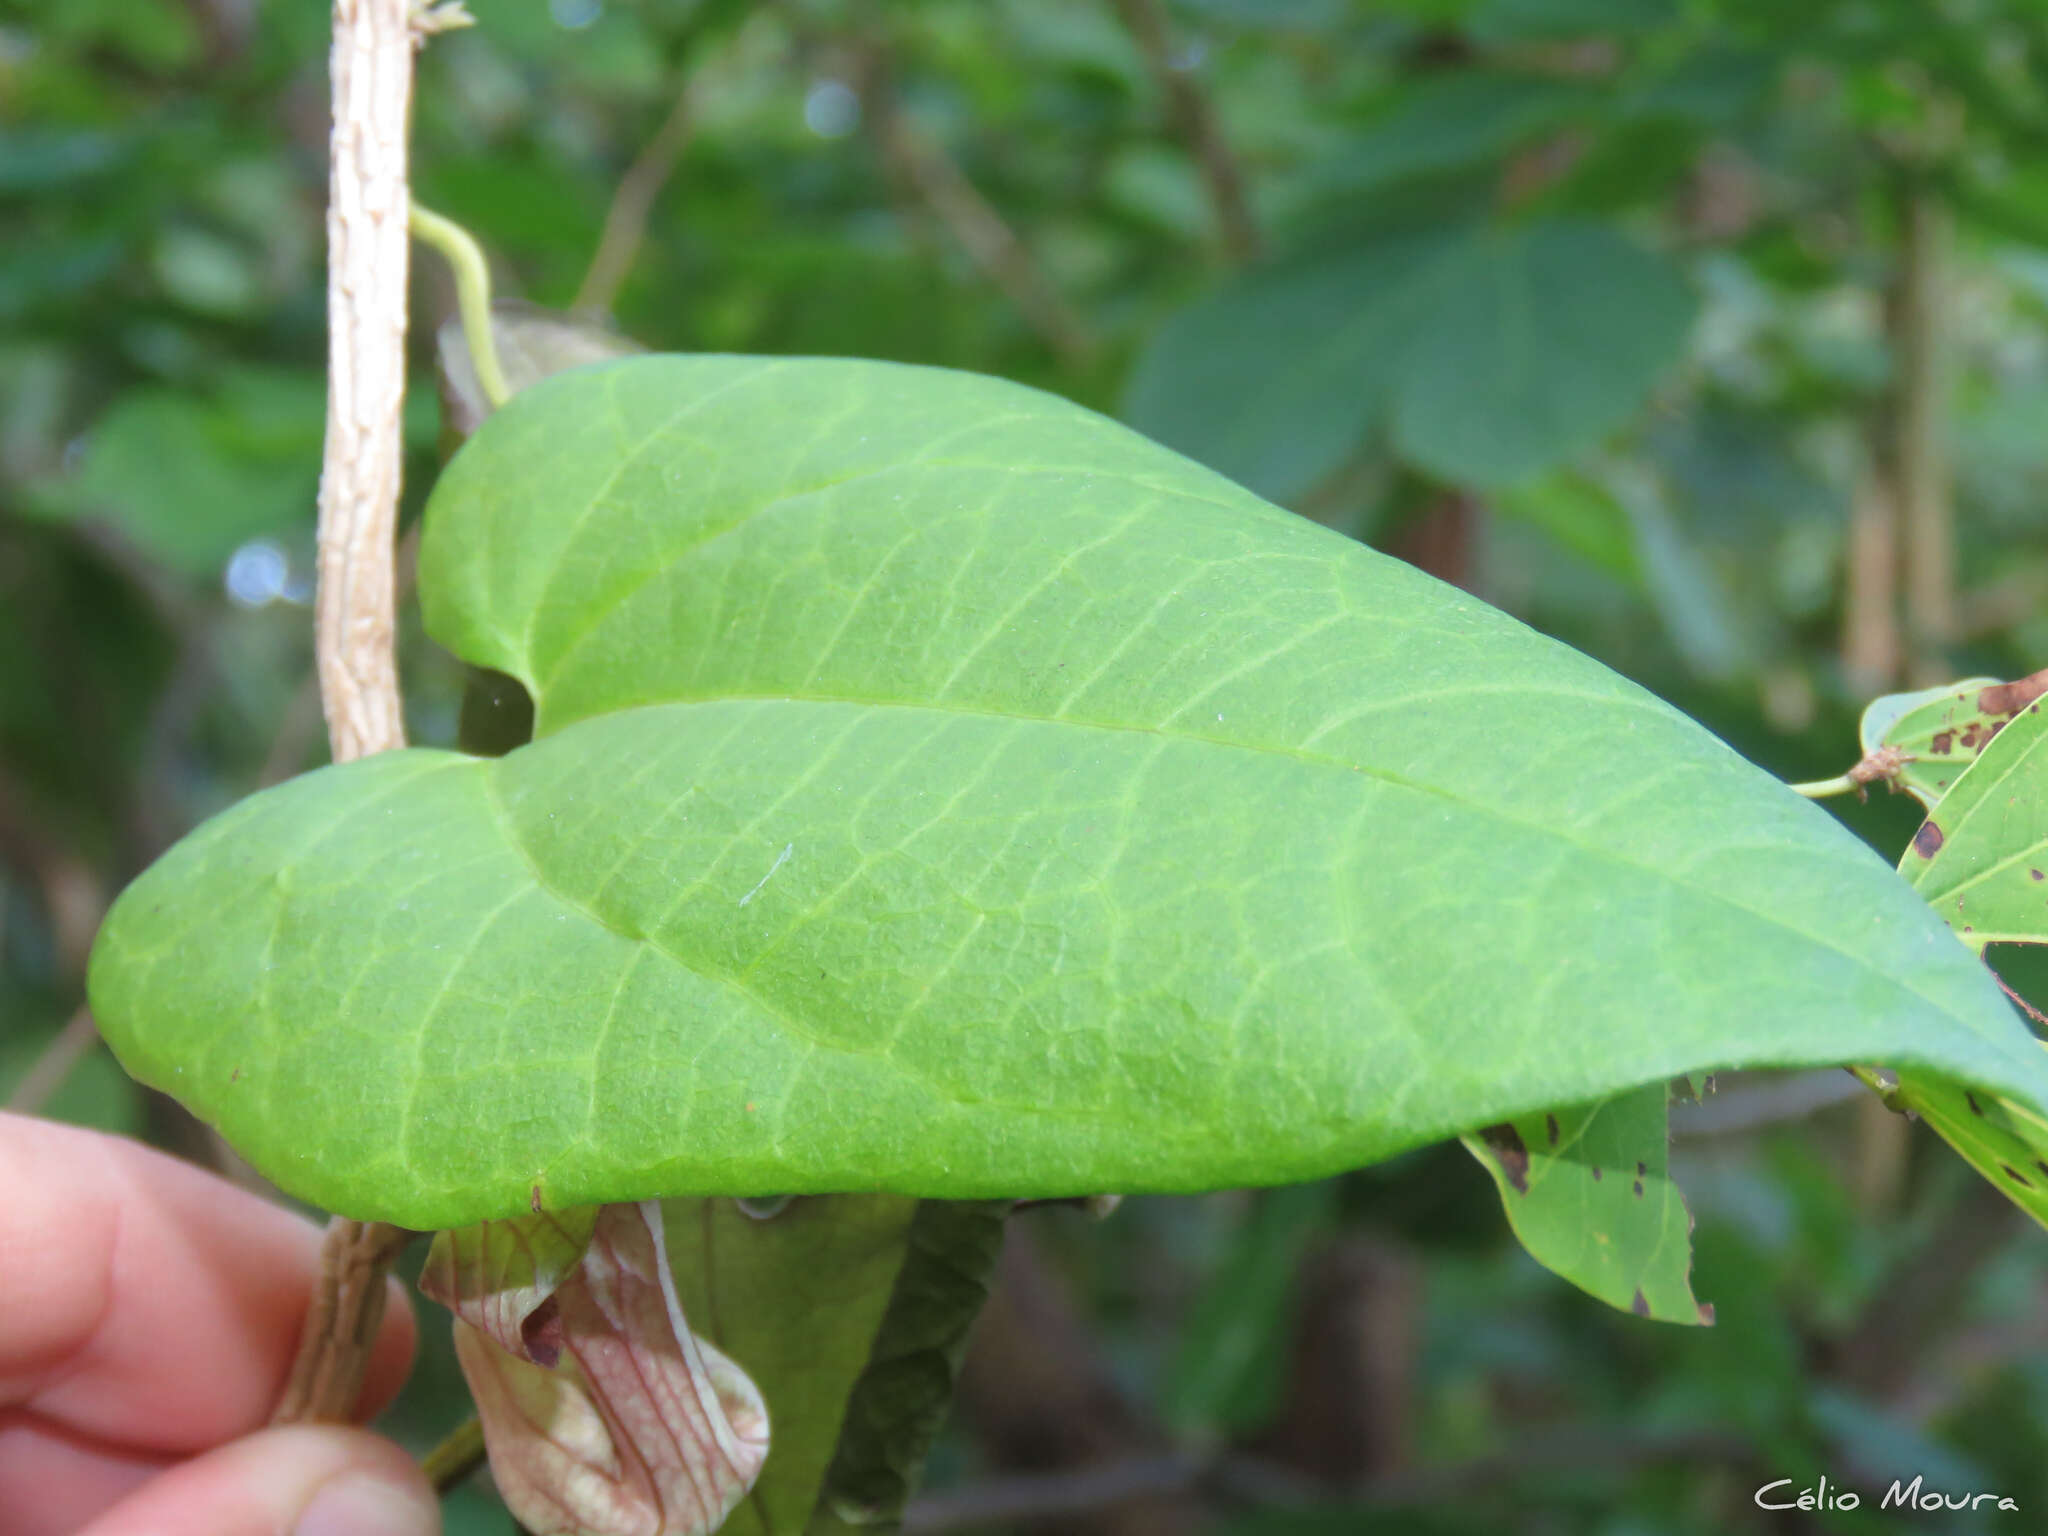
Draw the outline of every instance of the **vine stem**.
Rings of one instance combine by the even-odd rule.
[[[1791,784],[1786,786],[1795,793],[1811,799],[1820,799],[1857,791],[1863,787],[1863,783],[1847,773],[1830,779]]]
[[[420,1469],[436,1492],[444,1496],[470,1476],[486,1460],[486,1447],[479,1416],[471,1415],[421,1459]]]
[[[454,279],[462,328],[479,385],[493,409],[503,405],[511,393],[503,372],[491,323],[491,281],[487,261],[478,243],[461,225],[414,202],[409,207],[409,225],[412,235],[437,251],[447,261]]]
[[[401,472],[408,258],[407,136],[416,30],[413,0],[334,0],[331,64],[333,114],[328,221],[329,407],[319,497],[316,653],[323,708],[336,762],[405,745],[395,657],[395,532]],[[338,1218],[329,1225],[296,1359],[274,1422],[345,1421],[354,1411],[386,1302],[386,1274],[407,1236],[395,1227]]]

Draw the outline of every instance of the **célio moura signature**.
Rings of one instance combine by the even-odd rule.
[[[2017,1513],[2019,1506],[2011,1497],[1992,1492],[1950,1492],[1926,1487],[1924,1475],[1916,1475],[1909,1481],[1894,1479],[1879,1497],[1876,1508],[1931,1512],[1990,1509]],[[1865,1502],[1861,1493],[1832,1484],[1824,1475],[1815,1487],[1793,1489],[1793,1478],[1780,1479],[1759,1488],[1753,1497],[1757,1507],[1768,1510],[1857,1510]]]

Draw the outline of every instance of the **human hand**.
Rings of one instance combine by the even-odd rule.
[[[359,1429],[325,1426],[263,1428],[288,1376],[318,1260],[320,1234],[311,1224],[209,1174],[135,1143],[77,1128],[0,1112],[0,1536],[435,1536],[439,1511],[424,1478],[396,1445]],[[395,1283],[357,1414],[366,1418],[396,1394],[411,1363],[415,1327],[405,1294]]]

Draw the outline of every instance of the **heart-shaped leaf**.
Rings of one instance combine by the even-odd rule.
[[[123,895],[103,932],[91,980],[99,1020],[131,1071],[179,1095],[285,1187],[337,1210],[424,1227],[657,1195],[864,1190],[966,1197],[1172,1190],[1310,1178],[1469,1129],[1710,1068],[1884,1060],[2048,1106],[2048,1064],[1968,950],[1861,843],[1652,696],[1466,596],[1270,505],[1083,410],[992,379],[865,363],[650,357],[557,375],[494,414],[449,468],[430,505],[420,584],[432,632],[469,661],[519,677],[536,699],[537,740],[494,761],[412,749],[323,770],[254,797],[189,837]]]

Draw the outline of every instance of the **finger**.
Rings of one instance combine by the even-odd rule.
[[[162,1456],[115,1452],[20,1411],[0,1411],[0,1530],[11,1536],[72,1536],[94,1517],[173,1464]]]
[[[441,1529],[434,1494],[422,1475],[396,1446],[364,1431],[324,1426],[298,1426],[264,1431],[182,1464],[156,1478],[84,1528],[80,1536],[433,1536]]]
[[[311,1224],[205,1172],[133,1143],[81,1129],[0,1113],[0,1343],[0,1407],[18,1407],[119,1449],[188,1454],[246,1433],[267,1421],[289,1369],[318,1261],[320,1234]],[[362,1409],[371,1412],[394,1393],[409,1365],[415,1335],[410,1306],[395,1288],[377,1344]]]

